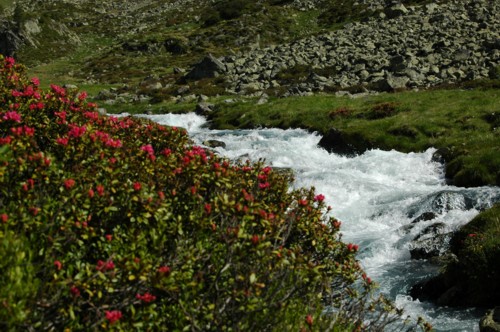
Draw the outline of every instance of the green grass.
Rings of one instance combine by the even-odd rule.
[[[449,149],[447,174],[455,180],[456,184],[468,186],[499,183],[500,163],[500,151],[498,123],[498,114],[500,114],[500,94],[498,89],[476,90],[457,90],[436,90],[417,92],[405,92],[390,94],[382,94],[355,99],[326,95],[307,97],[296,97],[281,99],[271,99],[267,104],[257,105],[253,102],[244,102],[233,104],[221,104],[210,120],[212,128],[254,128],[258,127],[303,128],[324,134],[331,128],[339,129],[348,135],[359,135],[373,146],[385,149],[396,149],[403,152],[422,151],[430,147]],[[388,104],[392,115],[379,114],[384,104]]]

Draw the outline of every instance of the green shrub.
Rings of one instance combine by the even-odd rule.
[[[52,85],[50,91],[40,91],[36,78],[29,82],[14,59],[0,57],[0,98],[6,107],[0,111],[0,219],[4,227],[0,239],[6,263],[2,267],[2,297],[11,309],[5,318],[5,330],[168,330],[214,331],[312,330],[379,329],[403,314],[383,298],[372,298],[373,282],[364,274],[355,258],[358,246],[340,242],[339,222],[328,215],[323,196],[309,189],[290,190],[291,173],[275,171],[261,162],[233,163],[190,143],[185,130],[131,118],[104,117],[98,114],[96,104],[86,102],[86,94]],[[379,313],[369,320],[371,310]],[[326,307],[335,313],[326,314]]]

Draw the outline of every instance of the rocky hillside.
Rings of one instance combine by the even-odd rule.
[[[321,91],[332,92],[340,91],[359,92],[369,90],[384,91],[425,87],[495,76],[500,62],[500,18],[498,2],[485,0],[413,1],[267,0],[252,1],[240,0],[113,1],[99,2],[91,0],[40,1],[22,0],[6,9],[0,23],[0,53],[14,55],[28,65],[35,66],[59,59],[66,59],[75,67],[65,71],[78,83],[128,83],[128,89],[159,101],[196,92],[207,94],[233,93],[246,94],[303,95]]]

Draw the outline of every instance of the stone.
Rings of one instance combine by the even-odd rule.
[[[397,4],[395,5],[394,5],[385,9],[384,12],[387,17],[387,18],[391,19],[396,18],[400,16],[408,14],[409,11],[408,10],[403,4]]]
[[[395,76],[388,74],[386,78],[379,80],[375,82],[374,86],[377,91],[386,92],[392,92],[396,90],[398,90],[405,89],[410,79],[408,77],[404,76]]]
[[[224,63],[213,56],[213,55],[209,54],[193,67],[191,71],[184,76],[185,79],[190,80],[197,80],[205,78],[211,78],[216,77],[226,72],[226,67]]]
[[[210,103],[205,102],[201,102],[196,105],[195,112],[197,115],[206,116],[213,112],[215,105]]]
[[[225,149],[226,147],[226,143],[218,140],[207,140],[202,143],[202,144],[210,148],[215,148],[220,147]]]
[[[481,332],[500,332],[500,306],[498,306],[493,309],[489,310],[481,319],[479,323],[480,331]]]
[[[410,242],[409,247],[410,254],[412,259],[427,259],[440,256],[445,254],[448,247],[451,236],[450,234],[446,233],[447,228],[444,223],[435,223],[427,227]]]

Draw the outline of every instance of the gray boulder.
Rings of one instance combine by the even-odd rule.
[[[185,79],[190,80],[197,80],[205,78],[211,78],[216,77],[226,72],[226,68],[225,64],[213,56],[214,55],[209,54],[193,67],[191,71],[184,76]]]

